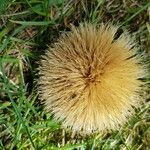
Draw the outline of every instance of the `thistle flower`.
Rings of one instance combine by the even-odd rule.
[[[112,25],[102,25],[97,28],[93,25],[89,24],[82,24],[78,27],[72,26],[71,31],[63,34],[61,36],[55,44],[47,50],[46,54],[41,61],[41,65],[39,69],[39,90],[40,96],[46,107],[54,116],[54,119],[61,121],[63,126],[71,128],[74,132],[81,132],[86,134],[107,129],[117,129],[120,124],[121,126],[134,111],[133,107],[137,107],[140,101],[138,92],[142,83],[139,79],[143,73],[143,69],[140,65],[139,60],[136,54],[134,43],[131,39],[128,34],[124,33],[116,40],[115,35],[118,28]]]

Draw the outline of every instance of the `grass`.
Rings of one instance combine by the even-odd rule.
[[[61,33],[70,29],[70,24],[78,25],[81,22],[87,21],[98,24],[102,22],[106,22],[111,21],[120,25],[119,31],[126,29],[130,32],[132,36],[135,36],[138,44],[140,45],[139,52],[144,52],[147,56],[143,59],[147,65],[149,61],[146,57],[150,57],[150,34],[149,30],[150,4],[149,0],[121,0],[114,0],[110,1],[106,0],[91,0],[93,1],[71,0],[1,0],[0,5],[0,149],[4,150],[6,149],[13,150],[18,149],[22,150],[27,149],[48,150],[52,149],[69,150],[79,149],[83,150],[87,149],[96,150],[94,149],[105,150],[146,150],[150,149],[150,119],[149,115],[150,111],[149,103],[150,95],[150,76],[145,79],[146,85],[141,93],[144,98],[144,101],[140,108],[136,110],[136,115],[132,116],[127,123],[117,131],[109,132],[97,133],[91,136],[83,137],[80,135],[73,135],[70,131],[62,129],[60,124],[54,121],[51,115],[45,112],[38,98],[38,94],[36,92],[36,72],[38,65],[38,61],[43,54],[48,45],[56,41]]]

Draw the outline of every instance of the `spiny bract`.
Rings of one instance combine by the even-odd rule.
[[[118,28],[109,24],[105,25],[103,24],[97,28],[93,25],[86,23],[76,27],[72,26],[71,32],[63,33],[56,43],[47,50],[46,54],[41,61],[41,65],[39,68],[39,90],[40,96],[46,107],[54,116],[55,119],[61,121],[63,126],[71,128],[74,132],[81,132],[86,134],[107,129],[116,129],[119,125],[123,124],[134,111],[133,107],[138,106],[139,100],[138,92],[141,85],[141,81],[137,79],[140,78],[143,72],[139,62],[139,58],[135,56],[136,52],[134,48],[134,42],[129,38],[128,34],[124,33],[116,40],[115,35]]]

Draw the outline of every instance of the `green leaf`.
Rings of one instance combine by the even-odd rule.
[[[4,12],[6,12],[4,11],[8,8],[7,7],[11,1],[12,0],[0,0],[0,15],[4,14],[2,13]]]
[[[54,24],[54,21],[21,21],[9,20],[10,22],[23,25],[30,26],[34,26],[32,25],[37,26],[43,26],[51,24]]]

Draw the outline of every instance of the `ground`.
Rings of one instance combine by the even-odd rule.
[[[128,30],[132,36],[136,38],[137,45],[139,45],[139,52],[144,54],[143,61],[149,69],[150,45],[150,2],[147,0],[90,0],[18,0],[1,0],[0,5],[0,149],[4,150],[5,149],[13,150],[18,149],[22,150],[31,149],[48,150],[52,149],[69,150],[80,149],[82,150],[87,149],[110,150],[108,149],[119,150],[146,150],[150,149],[150,107],[149,103],[150,97],[150,79],[149,72],[147,78],[141,79],[146,83],[141,94],[144,100],[142,106],[136,110],[136,114],[130,118],[126,124],[119,129],[115,131],[96,133],[89,136],[75,135],[71,133],[71,131],[63,129],[60,123],[55,122],[51,114],[45,112],[38,96],[36,82],[38,78],[37,74],[38,70],[38,63],[48,46],[55,42],[61,33],[69,31],[72,23],[77,26],[82,22],[90,22],[94,24],[99,24],[103,22],[112,22],[119,25],[118,35],[124,30]]]

